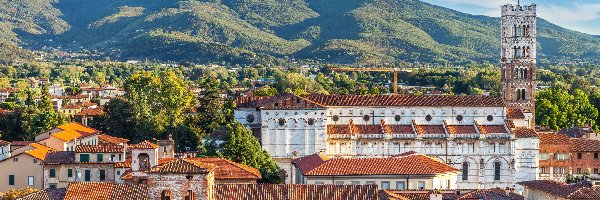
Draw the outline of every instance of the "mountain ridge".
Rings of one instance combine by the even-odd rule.
[[[32,2],[20,2],[11,16],[9,9],[0,8],[0,25],[14,31],[0,32],[0,41],[23,46],[29,49],[38,49],[45,46],[74,50],[90,49],[104,51],[119,59],[134,59],[155,58],[159,60],[179,61],[249,63],[270,62],[277,58],[289,57],[320,60],[331,63],[356,63],[370,65],[413,62],[448,63],[495,62],[499,61],[500,43],[500,18],[468,14],[416,0],[359,0],[355,1],[329,0],[209,0],[202,1],[182,0],[175,1],[167,0],[144,1],[128,0],[115,1],[107,0],[91,0],[83,4],[77,0],[40,0]],[[565,29],[540,18],[538,22],[538,59],[554,62],[566,60],[600,60],[600,37]],[[29,16],[13,19],[21,12],[30,12]],[[9,5],[10,0],[0,0],[0,5]]]

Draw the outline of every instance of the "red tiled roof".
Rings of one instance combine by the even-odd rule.
[[[60,164],[66,164],[75,163],[75,152],[69,151],[57,151],[55,152],[51,152],[47,153],[47,154],[44,161],[43,160],[43,164],[47,165]]]
[[[513,192],[506,193],[506,190],[499,188],[490,188],[492,189],[476,190],[472,191],[460,197],[460,199],[468,199],[489,200],[522,200],[525,198],[524,197],[520,195]]]
[[[353,126],[353,130],[352,132],[356,134],[383,134],[383,130],[381,125],[355,125]]]
[[[571,141],[569,137],[563,134],[551,133],[540,133],[539,135],[538,133],[540,140],[540,145],[570,145],[571,143]]]
[[[199,162],[211,164],[215,165],[217,167],[215,171],[215,179],[258,179],[262,178],[259,170],[255,168],[234,162],[230,160],[222,158],[189,158]]]
[[[327,134],[353,134],[352,131],[351,126],[349,125],[327,125]]]
[[[127,143],[129,140],[128,139],[120,138],[104,134],[102,134],[98,136],[98,140],[99,144],[127,144]]]
[[[68,186],[66,194],[64,200],[83,200],[87,199],[100,200],[125,200],[129,199],[144,200],[148,200],[148,190],[146,184],[119,184],[103,182],[71,182]]]
[[[415,131],[414,131],[412,126],[410,125],[388,125],[386,124],[382,126],[385,133],[394,134],[415,134]]]
[[[521,138],[533,138],[533,137],[537,138],[538,136],[538,135],[535,131],[535,130],[527,128],[521,127],[520,127],[512,130],[512,133],[516,136],[514,137]]]
[[[415,128],[417,134],[446,134],[445,130],[443,125],[416,125]]]
[[[42,190],[26,196],[19,198],[19,200],[63,200],[65,196],[67,188],[48,188],[43,190]]]
[[[293,94],[287,93],[275,97],[262,99],[257,101],[257,106],[263,109],[320,109],[325,107],[314,102],[302,97]]]
[[[588,196],[600,196],[597,192],[600,191],[593,189],[588,189],[592,186],[588,183],[566,184],[562,182],[559,182],[547,180],[536,180],[532,181],[519,182],[518,184],[533,190],[538,190],[556,196],[563,198],[570,199],[580,199],[578,198],[572,198],[571,195],[579,197]],[[582,192],[576,192],[581,191]]]
[[[75,151],[75,152],[80,153],[124,153],[124,146],[120,145],[106,144],[99,144],[97,145],[77,145]]]
[[[507,109],[507,118],[510,119],[525,119],[525,116],[521,109],[512,108],[508,108],[510,109]]]
[[[480,133],[483,134],[501,133],[508,133],[506,127],[502,125],[477,125],[477,129],[478,128]]]
[[[102,107],[100,106],[96,108],[93,108],[85,109],[80,112],[74,115],[77,116],[99,116],[104,115],[104,112]]]
[[[431,196],[430,195],[434,192],[432,191],[421,191],[399,190],[383,190],[381,191],[380,192],[380,200],[384,200],[388,199],[393,200],[430,200]],[[442,200],[457,200],[461,197],[460,196],[453,193],[443,193],[442,196]]]
[[[215,179],[258,179],[262,178],[259,170],[252,167],[241,164],[222,158],[186,158],[186,160],[193,160],[198,162],[203,163],[211,164],[216,166],[215,173]],[[162,165],[168,163],[177,159],[178,158],[164,158],[158,160],[158,165]]]
[[[467,107],[506,107],[501,97],[491,96],[416,96],[394,95],[334,95],[312,94],[303,97],[320,105],[329,106],[428,106],[437,107],[444,106]]]
[[[2,140],[0,140],[0,147],[3,146],[11,144],[10,142]]]
[[[12,141],[11,144],[11,146],[26,146],[32,143],[34,143],[34,141]]]
[[[119,177],[123,180],[129,180],[133,178],[133,173],[131,169],[127,169],[129,170],[125,170],[121,176]]]
[[[446,125],[446,127],[448,131],[449,134],[477,134],[477,131],[475,126],[473,125]]]
[[[298,167],[305,176],[330,176],[353,175],[384,175],[417,174],[421,175],[430,174],[436,174],[454,172],[458,172],[458,169],[452,167],[433,158],[420,154],[413,154],[405,156],[399,156],[387,158],[337,158],[329,159],[315,154],[307,157],[293,160],[292,163]]]
[[[572,139],[572,144],[573,142],[572,149],[573,151],[578,152],[595,152],[600,151],[600,140],[579,139]]]
[[[115,168],[131,168],[132,162],[132,161],[131,157],[127,157],[124,162],[116,162],[114,165]]]
[[[192,159],[176,159],[164,164],[155,166],[148,170],[149,173],[164,173],[185,174],[208,173],[216,168],[216,166],[212,164],[203,163]]]
[[[376,185],[306,185],[284,184],[217,184],[215,188],[215,199],[218,200],[260,199],[276,199],[297,200],[316,199],[339,200],[378,200],[378,191]]]
[[[138,144],[136,144],[130,145],[131,150],[132,149],[155,149],[159,148],[159,146],[148,141],[144,141]]]

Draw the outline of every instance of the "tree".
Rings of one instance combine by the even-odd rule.
[[[104,116],[97,120],[103,120],[103,127],[94,127],[106,133],[109,133],[114,136],[119,137],[126,138],[131,140],[131,142],[137,142],[142,141],[145,139],[136,136],[136,130],[135,128],[136,124],[133,118],[132,107],[129,102],[125,99],[120,97],[111,99],[104,107]]]
[[[225,123],[226,118],[223,112],[223,104],[221,100],[217,86],[214,82],[208,79],[202,79],[199,84],[202,91],[201,92],[198,99],[198,105],[199,105],[196,109],[198,115],[195,116],[196,120],[195,126],[198,128],[203,129],[203,132],[209,134],[222,127]]]
[[[263,178],[258,181],[260,182],[265,183],[283,183],[284,179],[281,174],[281,170],[271,158],[268,152],[262,149],[258,140],[252,134],[252,132],[239,122],[235,122],[227,125],[227,132],[226,137],[222,146],[222,153],[224,157],[233,161],[240,163],[259,169]]]
[[[0,200],[11,200],[18,199],[25,196],[38,192],[38,190],[34,188],[28,187],[24,188],[16,189],[10,189],[8,192],[4,193],[0,192]]]
[[[538,93],[536,107],[536,122],[538,125],[547,126],[552,129],[556,130],[576,126],[581,126],[585,125],[596,126],[596,121],[598,117],[598,110],[592,105],[589,96],[582,91],[576,88],[571,95],[564,89],[557,87],[552,87]]]
[[[49,93],[48,87],[45,83],[41,88],[41,99],[39,103],[38,104],[38,109],[43,112],[54,112],[51,95]]]
[[[267,85],[268,86],[262,87],[264,88],[257,89],[253,91],[253,95],[258,96],[276,96],[278,94],[277,89],[271,87]]]

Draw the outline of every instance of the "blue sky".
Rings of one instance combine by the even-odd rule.
[[[538,5],[538,16],[539,16],[551,22],[567,28],[590,34],[600,35],[600,0],[521,0],[521,4],[530,4],[534,3]],[[496,17],[500,15],[500,5],[510,3],[516,4],[517,0],[422,0],[432,4],[438,5],[471,14],[492,16]]]

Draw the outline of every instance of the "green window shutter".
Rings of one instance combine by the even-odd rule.
[[[84,176],[85,179],[84,180],[88,182],[91,181],[91,174],[90,170],[85,170],[85,178]]]
[[[89,162],[89,154],[80,154],[80,162]]]
[[[73,172],[72,169],[68,169],[68,177],[72,177],[73,176]]]
[[[56,176],[56,175],[55,171],[56,173],[55,169],[50,169],[49,172],[49,177],[51,178],[55,178]]]
[[[103,162],[103,154],[97,154],[97,162]]]
[[[14,180],[14,175],[9,175],[9,185],[15,185]]]

